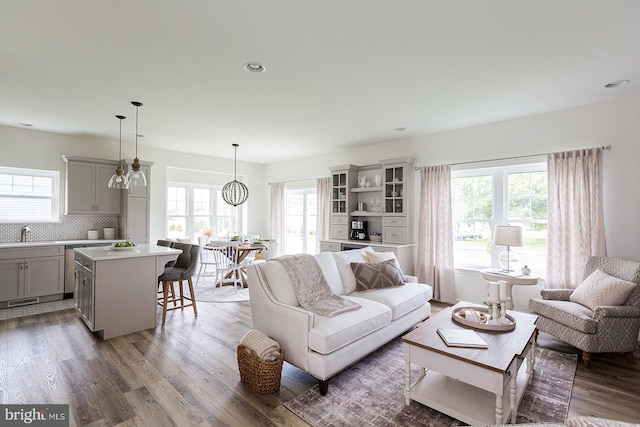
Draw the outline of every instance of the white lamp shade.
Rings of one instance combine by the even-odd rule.
[[[517,226],[504,225],[500,226],[495,227],[493,243],[496,245],[511,246],[523,246],[523,235],[522,226]]]

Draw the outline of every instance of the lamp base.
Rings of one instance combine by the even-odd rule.
[[[510,273],[514,271],[511,267],[514,263],[518,262],[518,254],[507,247],[507,249],[501,252],[498,257],[498,260],[503,272]]]

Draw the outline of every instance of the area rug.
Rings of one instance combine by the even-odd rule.
[[[195,277],[194,280],[194,290],[197,302],[227,303],[230,302],[242,302],[249,301],[249,292],[248,288],[238,288],[237,293],[233,285],[228,285],[215,287],[215,279],[206,277],[200,280],[195,285]]]
[[[414,401],[409,405],[405,405],[404,393],[404,363],[400,339],[396,339],[336,376],[329,382],[329,390],[326,396],[320,396],[317,385],[284,404],[292,412],[313,426],[385,426],[389,425],[408,426],[455,426],[464,424],[457,420]],[[577,363],[577,355],[536,348],[536,360],[534,376],[524,395],[518,411],[517,422],[522,424],[527,423],[548,423],[563,424],[566,420]]]

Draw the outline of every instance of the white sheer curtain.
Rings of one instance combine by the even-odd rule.
[[[434,300],[452,303],[456,302],[454,261],[453,260],[453,244],[451,194],[451,171],[449,165],[437,166],[420,168],[421,176],[418,246],[418,258],[417,269],[419,282],[433,285]]]
[[[331,213],[331,177],[325,177],[323,178],[317,178],[316,183],[317,199],[316,203],[317,209],[317,237],[318,241],[317,246],[319,253],[320,243],[320,239],[326,239],[330,237]]]
[[[548,227],[546,288],[575,288],[581,281],[583,264],[587,256],[606,256],[604,221],[602,170],[602,148],[596,148],[559,153],[548,154]]]
[[[286,243],[285,238],[285,202],[284,183],[271,183],[270,218],[270,235],[271,239],[277,239],[280,245],[275,245],[276,249],[276,253],[272,253],[271,257],[277,256],[281,253],[286,253],[286,248],[284,248]]]

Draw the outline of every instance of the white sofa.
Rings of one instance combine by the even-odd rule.
[[[417,283],[416,277],[407,276],[407,283],[402,286],[356,292],[356,281],[350,266],[351,262],[369,262],[366,252],[374,252],[370,247],[362,249],[339,252],[324,252],[315,256],[329,285],[334,293],[360,304],[361,308],[331,317],[323,316],[307,310],[299,305],[291,281],[282,264],[273,260],[248,267],[248,283],[253,327],[276,339],[284,349],[285,361],[307,372],[319,380],[320,392],[324,396],[328,389],[328,382],[331,377],[430,316],[431,309],[430,300],[433,294],[431,286]]]

